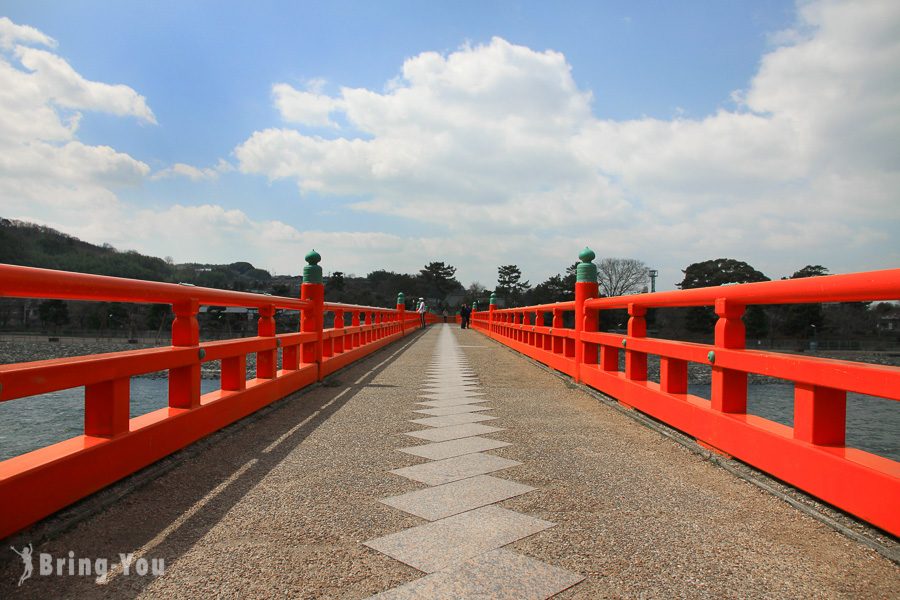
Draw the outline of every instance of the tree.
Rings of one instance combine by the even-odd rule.
[[[451,290],[458,289],[462,287],[460,283],[454,279],[456,268],[443,262],[432,262],[426,265],[424,269],[420,270],[419,276],[423,281],[427,290],[429,295],[433,295],[438,297],[442,300]]]
[[[677,285],[682,289],[688,289],[717,286],[734,283],[745,283],[766,281],[770,279],[745,262],[723,258],[690,264],[683,272],[686,277]],[[686,319],[686,325],[689,330],[700,333],[710,333],[717,318],[712,309],[708,307],[690,307]],[[748,335],[752,337],[762,337],[767,329],[767,317],[760,307],[751,305],[748,309],[744,319],[748,327]]]
[[[489,295],[486,287],[475,281],[466,289],[465,300],[470,306],[473,302],[477,302],[479,306],[486,309],[488,305],[485,301],[485,297]]]
[[[327,291],[331,291],[338,292],[344,290],[345,281],[344,280],[344,273],[340,271],[335,271],[337,272],[332,273],[327,282],[326,289]]]
[[[647,286],[649,279],[648,268],[642,261],[630,258],[603,258],[598,265],[598,281],[601,294],[609,297],[620,296],[639,292]]]
[[[793,304],[781,307],[776,313],[781,320],[781,333],[791,336],[807,337],[821,331],[824,324],[824,317],[821,303],[811,304]],[[828,269],[820,265],[808,265],[790,275],[790,279],[794,279],[823,276],[828,275]]]
[[[54,332],[61,326],[69,323],[68,307],[66,302],[61,300],[45,300],[38,305],[38,314],[43,326],[51,326]]]
[[[572,285],[568,285],[564,278],[558,274],[552,276],[545,281],[535,286],[530,295],[529,304],[544,304],[569,300],[573,299],[574,295],[574,280]]]
[[[529,281],[521,281],[522,274],[517,265],[506,265],[498,267],[498,284],[496,290],[497,293],[509,299],[511,304],[518,303],[521,299],[523,294],[531,288]]]
[[[574,295],[574,290],[577,279],[577,267],[578,263],[574,263],[566,268],[566,275],[562,279],[563,286],[568,290],[572,290],[572,294]]]
[[[745,262],[732,259],[720,259],[690,264],[684,271],[685,277],[677,286],[682,289],[688,289],[717,286],[733,283],[743,283],[769,281],[769,278]]]

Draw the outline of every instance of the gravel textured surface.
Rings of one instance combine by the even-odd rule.
[[[502,502],[503,507],[557,523],[552,529],[512,544],[509,549],[588,576],[584,582],[560,594],[559,598],[782,597],[897,597],[900,592],[900,570],[896,565],[684,448],[591,397],[529,361],[474,332],[454,330],[481,381],[499,425],[507,428],[490,436],[513,443],[490,453],[524,463],[500,475],[537,488],[534,492]]]
[[[327,384],[294,396],[263,417],[215,443],[196,456],[122,499],[113,507],[80,523],[77,527],[33,549],[64,558],[70,550],[78,557],[118,557],[118,553],[141,552],[145,557],[165,558],[166,574],[160,578],[115,575],[106,585],[96,585],[91,577],[33,577],[17,589],[15,584],[22,571],[22,561],[9,550],[0,553],[0,597],[61,598],[147,597],[152,598],[363,598],[419,576],[416,570],[361,545],[363,541],[421,524],[423,520],[379,503],[378,499],[420,489],[421,484],[386,472],[426,461],[394,450],[411,439],[398,434],[398,415],[414,406],[421,372],[431,357],[436,334],[429,332],[411,347],[398,353],[416,335],[386,348],[335,375]],[[366,376],[366,372],[388,358],[387,364]]]
[[[419,337],[408,338],[339,373],[326,385],[295,395],[270,412],[227,435],[158,478],[125,496],[114,506],[34,549],[58,557],[111,557],[128,551],[166,560],[166,574],[158,578],[115,575],[104,585],[95,584],[92,577],[34,577],[15,588],[23,563],[10,551],[0,552],[0,597],[69,598],[143,597],[154,598],[362,598],[420,578],[421,572],[363,546],[362,542],[420,525],[425,521],[379,503],[380,499],[421,489],[423,485],[386,472],[426,461],[396,450],[414,439],[398,434],[422,428],[401,418],[413,415],[422,372],[433,356],[438,327]],[[638,423],[475,332],[453,329],[498,419],[490,423],[506,428],[489,436],[512,444],[489,453],[523,463],[497,475],[538,489],[495,505],[556,524],[551,528],[514,543],[507,549],[588,576],[581,584],[561,594],[560,598],[655,597],[897,597],[900,592],[900,569],[892,563]]]

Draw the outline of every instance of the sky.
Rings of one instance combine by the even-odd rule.
[[[517,264],[533,285],[565,270],[586,244],[602,257],[631,257],[659,270],[658,289],[673,289],[690,263],[717,258],[742,259],[775,280],[813,263],[837,273],[898,267],[900,254],[900,3],[894,0],[726,1],[499,1],[169,2],[5,0],[0,5],[0,216],[45,224],[85,240],[185,262],[227,263],[244,259],[278,274],[298,274],[311,247],[322,253],[324,271],[363,275],[378,268],[414,273],[433,260],[455,265],[459,281],[494,287],[498,265]]]

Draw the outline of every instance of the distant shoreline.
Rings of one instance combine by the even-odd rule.
[[[61,335],[59,341],[49,342],[47,336],[18,336],[13,339],[8,336],[0,335],[0,364],[7,364],[121,351],[130,351],[146,348],[159,347],[151,340],[143,340],[130,344],[126,338],[75,338]],[[802,355],[900,367],[900,352],[896,351],[837,351],[807,352]],[[710,384],[710,367],[692,362],[689,366],[689,384]],[[202,364],[201,376],[205,379],[217,379],[220,375],[218,360]],[[650,379],[658,381],[659,371],[659,357],[649,356],[648,361],[648,374]],[[750,383],[770,383],[783,381],[757,375],[750,374]],[[249,378],[255,374],[255,354],[247,354],[247,372]],[[140,375],[138,377],[159,379],[167,376],[166,370]],[[624,368],[624,355],[620,355],[620,368]],[[165,338],[158,346],[168,345],[168,337]]]

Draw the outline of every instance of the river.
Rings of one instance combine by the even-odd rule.
[[[83,387],[0,403],[0,461],[80,434],[83,430]],[[848,394],[847,413],[847,444],[900,462],[900,402],[855,394]],[[793,387],[789,384],[770,383],[748,385],[748,412],[790,426],[793,421]],[[161,408],[166,405],[167,380],[136,377],[131,380],[131,417]],[[709,384],[690,384],[688,392],[709,399]],[[200,384],[203,393],[218,389],[219,381],[214,379],[203,379]]]

